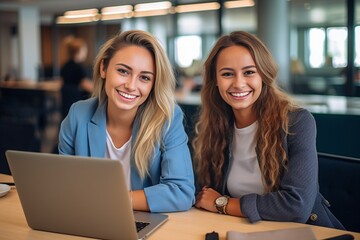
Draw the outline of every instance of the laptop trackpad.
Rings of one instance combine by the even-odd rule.
[[[139,239],[142,239],[149,235],[156,229],[165,222],[168,218],[168,216],[164,214],[153,213],[137,211],[134,211],[134,217],[136,222],[142,222],[149,223],[149,224],[139,231],[138,234]]]

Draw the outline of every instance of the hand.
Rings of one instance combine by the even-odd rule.
[[[215,205],[215,201],[219,196],[220,198],[221,194],[213,189],[212,188],[204,187],[203,187],[196,197],[195,207],[205,209],[212,212],[217,212],[217,210]]]

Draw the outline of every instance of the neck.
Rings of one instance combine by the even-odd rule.
[[[108,106],[107,111],[107,126],[110,127],[119,127],[123,129],[125,128],[130,129],[132,129],[132,126],[136,116],[137,111],[136,110],[132,111],[120,111],[116,109],[110,109],[112,108]]]
[[[136,115],[136,111],[126,111],[119,113],[119,111],[109,111],[109,108],[107,111],[107,119],[106,128],[111,137],[113,144],[118,148],[124,145],[130,138],[132,134],[133,124]]]
[[[251,109],[244,109],[240,111],[234,111],[235,119],[235,123],[237,128],[243,128],[249,126],[254,123],[257,119],[256,112]]]

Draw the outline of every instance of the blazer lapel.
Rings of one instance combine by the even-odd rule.
[[[104,157],[105,155],[106,137],[106,110],[107,102],[105,102],[99,106],[96,111],[91,120],[88,124],[88,136],[90,156],[95,157]]]

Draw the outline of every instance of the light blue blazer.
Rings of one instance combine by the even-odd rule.
[[[183,114],[179,106],[176,105],[172,121],[169,130],[162,135],[162,144],[155,147],[155,151],[149,167],[149,175],[145,179],[141,179],[135,165],[133,156],[131,156],[131,184],[132,190],[144,189],[147,201],[151,212],[161,212],[184,211],[192,207],[194,203],[194,195],[195,191],[193,170],[191,158],[188,146],[188,138],[184,130],[183,123]],[[98,102],[98,98],[92,98],[85,100],[76,102],[71,107],[67,116],[61,124],[59,135],[59,154],[86,156],[103,158],[105,156],[106,142],[106,102],[99,106]],[[137,120],[135,120],[132,135],[132,147],[136,138],[139,125]]]

